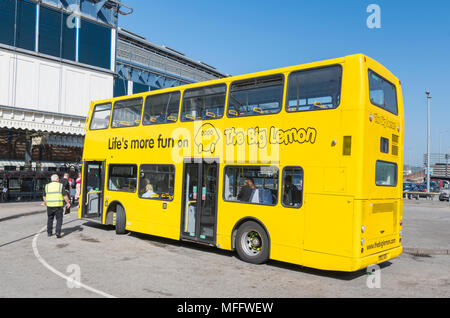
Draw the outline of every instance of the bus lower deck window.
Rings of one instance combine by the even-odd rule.
[[[287,167],[283,169],[282,202],[283,206],[293,208],[298,208],[302,205],[303,191],[303,169],[299,167]]]
[[[131,192],[135,192],[137,183],[137,165],[125,165],[119,164],[121,165],[110,165],[109,169],[108,190],[116,191]]]
[[[225,178],[224,197],[226,201],[270,205],[274,205],[277,203],[278,191],[278,168],[274,166],[227,166],[225,170]]]
[[[146,164],[140,166],[139,198],[149,199],[166,200],[173,200],[174,190],[175,168],[173,165]]]

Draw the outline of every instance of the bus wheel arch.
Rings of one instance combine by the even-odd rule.
[[[264,224],[258,219],[251,217],[245,217],[238,221],[233,228],[231,238],[231,244],[232,250],[235,250],[242,259],[247,262],[258,264],[266,262],[270,257],[270,251],[271,241],[269,232]],[[260,241],[261,247],[260,252],[256,252],[251,256],[251,249],[243,243],[247,235],[247,243],[250,235],[256,236],[255,238],[256,242]]]

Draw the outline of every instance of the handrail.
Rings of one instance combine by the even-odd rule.
[[[119,6],[118,7],[117,9],[118,13],[119,13],[123,15],[128,15],[134,12],[133,8],[124,4],[117,0],[108,0],[114,3]],[[120,7],[124,7],[128,9],[130,11],[128,12],[124,12],[120,10]]]

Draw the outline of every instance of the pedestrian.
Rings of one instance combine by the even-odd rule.
[[[79,204],[79,200],[81,192],[81,173],[78,173],[78,178],[76,180],[76,189],[75,198],[75,202],[78,202],[78,205]]]
[[[63,178],[61,181],[67,194],[69,198],[71,203],[73,202],[72,191],[72,184],[73,180],[70,178],[69,173],[64,173]],[[65,213],[66,214],[70,213],[70,210],[66,210]]]
[[[65,190],[70,197],[71,181],[71,180],[69,176],[69,173],[64,173],[63,178],[61,181],[61,182],[63,185]]]
[[[47,231],[49,238],[53,233],[53,221],[56,216],[56,237],[61,239],[61,231],[63,218],[63,214],[64,200],[66,203],[65,205],[68,210],[70,207],[70,200],[67,193],[64,188],[63,184],[59,182],[59,178],[57,174],[51,175],[51,182],[47,184],[44,188],[44,195],[43,197],[44,203],[47,207],[47,213],[48,217],[47,224]]]
[[[8,200],[8,188],[6,184],[4,184],[2,191],[2,202],[7,202]]]

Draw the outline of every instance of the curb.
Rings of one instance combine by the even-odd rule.
[[[416,248],[404,248],[402,252],[416,256],[435,255],[450,255],[450,250],[448,249],[434,249]]]
[[[44,213],[47,211],[45,210],[40,210],[38,211],[22,213],[6,217],[2,218],[0,218],[0,222],[8,221],[9,220],[18,218],[26,216],[29,216],[37,214]]]

